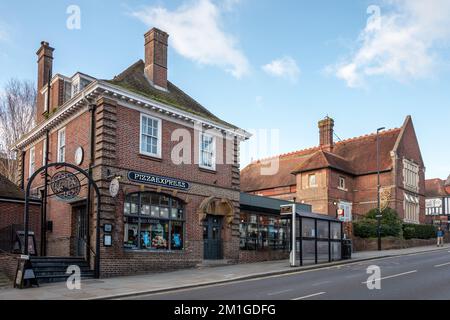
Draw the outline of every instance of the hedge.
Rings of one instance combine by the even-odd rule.
[[[395,210],[391,208],[386,208],[383,212],[381,220],[381,236],[386,237],[390,236],[395,237],[399,237],[403,234],[403,239],[431,239],[436,237],[436,227],[432,225],[403,224],[402,221]],[[377,229],[378,223],[376,216],[377,216],[377,209],[371,209],[362,220],[354,222],[353,225],[354,235],[361,238],[374,238],[378,237]]]
[[[364,219],[353,223],[354,235],[361,238],[374,238],[378,236],[377,228],[378,230],[378,225],[376,220],[368,219]],[[399,237],[401,233],[402,228],[401,224],[395,224],[391,225],[383,223],[381,223],[381,237]]]
[[[408,224],[404,224],[403,227],[403,237],[406,239],[431,239],[436,237],[437,228],[433,225],[422,225]]]

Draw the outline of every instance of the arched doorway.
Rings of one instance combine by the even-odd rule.
[[[223,247],[224,227],[232,224],[234,219],[234,210],[232,202],[228,199],[221,198],[209,197],[202,202],[198,211],[201,224],[203,228],[204,258],[206,260],[220,260],[224,258]]]

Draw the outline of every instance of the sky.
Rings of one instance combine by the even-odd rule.
[[[401,126],[408,114],[412,116],[426,166],[426,178],[446,178],[450,173],[450,149],[448,144],[450,117],[450,0],[357,0],[353,1],[247,0],[95,0],[0,1],[0,88],[11,78],[36,81],[37,68],[35,55],[41,41],[48,41],[55,49],[54,72],[70,76],[79,71],[104,79],[110,79],[144,56],[144,33],[154,26],[169,32],[169,79],[219,117],[255,134],[243,147],[241,158],[242,166],[261,157],[303,149],[318,144],[318,121],[326,116],[334,117],[336,134],[341,140],[374,132],[380,127],[392,128]]]

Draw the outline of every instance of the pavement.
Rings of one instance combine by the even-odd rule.
[[[410,248],[406,249],[382,251],[371,251],[354,253],[351,260],[347,260],[324,264],[299,267],[290,267],[287,260],[247,264],[230,265],[217,267],[194,269],[186,269],[172,272],[103,279],[86,280],[82,281],[80,290],[68,290],[65,283],[49,284],[42,285],[38,288],[20,290],[16,289],[0,289],[0,300],[80,300],[103,299],[133,299],[146,296],[155,299],[163,299],[165,294],[178,290],[197,290],[206,289],[211,286],[232,285],[249,280],[288,276],[309,271],[317,271],[338,270],[346,266],[356,265],[369,260],[397,257],[419,254],[434,254],[438,257],[450,258],[449,254],[450,246],[446,245],[442,249],[434,246]],[[222,295],[208,293],[205,299],[217,298]],[[190,295],[186,299],[192,299],[197,296]],[[322,281],[328,281],[325,277]],[[347,283],[343,283],[344,288]]]

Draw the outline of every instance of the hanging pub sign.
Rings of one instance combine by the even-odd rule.
[[[80,192],[81,188],[81,184],[77,176],[71,172],[65,171],[56,172],[52,177],[50,181],[50,186],[53,192],[59,199],[64,200],[71,200],[78,196]]]
[[[129,180],[137,183],[153,185],[170,188],[175,189],[183,190],[187,190],[191,187],[188,182],[173,178],[144,173],[131,171],[128,174],[128,178]]]

